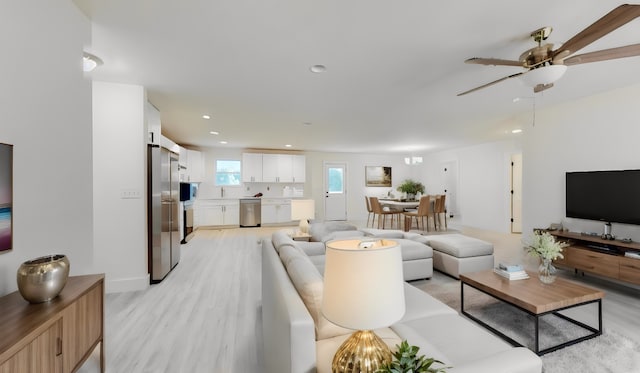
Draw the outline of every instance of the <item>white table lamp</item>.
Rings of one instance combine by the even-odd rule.
[[[308,219],[313,219],[315,216],[315,209],[314,200],[309,199],[305,200],[297,200],[293,199],[291,202],[291,220],[300,220],[299,229],[300,233],[308,233],[308,228],[309,226]]]
[[[403,276],[400,246],[395,241],[389,240],[365,241],[356,239],[331,241],[326,244],[326,250],[322,312],[327,319],[340,326],[357,330],[338,349],[332,363],[332,372],[374,372],[384,364],[391,361],[392,356],[388,346],[371,330],[389,326],[401,319],[405,311]]]

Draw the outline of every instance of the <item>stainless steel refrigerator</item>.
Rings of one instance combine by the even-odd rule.
[[[179,192],[180,194],[178,163],[178,155],[157,145],[148,145],[148,266],[151,284],[162,281],[166,276],[178,263],[180,259],[179,213]]]

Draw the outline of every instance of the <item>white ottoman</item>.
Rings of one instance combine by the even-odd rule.
[[[493,244],[485,241],[459,234],[445,234],[441,235],[433,235],[425,236],[429,246],[433,247],[433,267],[438,270],[459,279],[460,273],[465,273],[491,269],[494,267]]]

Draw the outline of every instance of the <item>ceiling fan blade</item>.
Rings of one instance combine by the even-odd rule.
[[[514,66],[521,67],[523,66],[520,61],[508,60],[492,58],[484,58],[474,57],[466,60],[465,59],[465,63],[470,64],[490,65],[495,66],[499,65],[504,66]]]
[[[564,60],[564,65],[574,65],[593,62],[623,58],[627,57],[640,56],[640,44],[636,44],[614,48],[587,53],[571,57]]]
[[[566,57],[578,51],[598,39],[640,16],[640,5],[627,4],[623,4],[614,9],[604,16],[580,32],[563,44],[560,48],[553,52],[554,59],[559,54],[564,53]]]
[[[467,91],[457,94],[457,96],[462,96],[467,94],[487,87],[496,84],[505,80],[519,76],[525,73],[526,72],[518,72],[520,73],[513,74],[502,78],[483,85],[477,87]]]
[[[547,84],[539,84],[534,87],[534,93],[538,93],[550,88],[554,86],[554,83],[551,83]]]

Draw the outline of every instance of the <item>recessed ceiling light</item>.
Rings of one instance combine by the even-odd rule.
[[[326,71],[326,67],[325,65],[317,64],[319,65],[314,65],[310,67],[310,71],[314,73],[322,73]]]
[[[513,134],[521,133],[522,131],[522,129],[515,129],[511,131]]]
[[[204,114],[206,115],[202,115],[202,118],[207,120],[211,119],[210,115]]]
[[[286,143],[285,147],[289,148],[293,146],[291,144],[287,144]]]
[[[223,144],[227,144],[227,141],[221,141],[218,143]]]
[[[219,132],[215,131],[210,131],[209,133],[212,135],[219,135]]]

